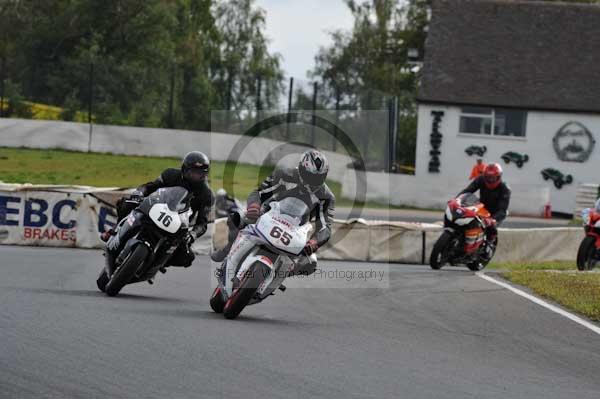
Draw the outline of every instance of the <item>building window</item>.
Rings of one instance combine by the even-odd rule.
[[[527,111],[497,108],[479,107],[463,107],[461,112],[459,133],[490,135],[501,136],[526,137],[526,127]]]

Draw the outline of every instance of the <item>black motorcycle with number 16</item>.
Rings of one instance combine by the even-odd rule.
[[[116,296],[125,285],[145,281],[153,284],[153,279],[159,270],[164,271],[165,266],[177,248],[193,238],[190,232],[189,221],[192,214],[190,206],[190,193],[183,187],[172,187],[162,188],[143,199],[139,204],[129,215],[119,222],[115,234],[107,241],[104,253],[106,264],[102,269],[97,280],[97,287],[109,296]]]

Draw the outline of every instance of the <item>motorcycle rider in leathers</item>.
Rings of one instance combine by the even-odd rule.
[[[504,220],[507,217],[511,194],[511,191],[508,185],[502,181],[502,167],[497,163],[492,163],[487,165],[482,176],[476,178],[463,190],[458,195],[465,193],[474,193],[479,190],[480,194],[480,200],[492,216],[485,220],[486,228],[487,256],[491,257],[494,248],[497,244],[497,228]]]
[[[192,231],[196,239],[206,232],[211,207],[214,201],[214,196],[208,184],[208,175],[210,167],[210,160],[203,152],[193,151],[185,155],[180,169],[174,168],[169,168],[163,171],[157,179],[140,186],[132,193],[128,200],[124,198],[117,202],[118,221],[120,221],[132,211],[143,198],[164,187],[180,186],[186,188],[192,195],[190,206],[193,212],[192,220],[196,219]],[[195,257],[190,247],[193,238],[176,249],[169,261],[170,265],[175,266],[190,267]],[[101,235],[104,242],[108,240],[115,232],[111,230]]]
[[[334,217],[335,197],[325,182],[329,169],[329,165],[325,156],[319,150],[308,150],[301,155],[297,168],[279,169],[264,180],[258,189],[249,194],[247,201],[246,219],[247,223],[255,223],[262,211],[270,201],[276,201],[291,196],[299,198],[309,206],[310,212],[310,219],[315,221],[316,228],[314,233],[304,249],[305,258],[292,274],[311,274],[315,271],[316,265],[308,261],[308,257],[315,252],[331,238],[331,225]],[[245,225],[238,214],[232,214],[228,219],[229,234],[228,238],[229,242],[225,247],[213,253],[211,257],[215,262],[221,262],[227,255],[238,233]]]

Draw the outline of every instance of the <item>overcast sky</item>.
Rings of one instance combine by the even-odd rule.
[[[352,15],[342,0],[257,0],[257,5],[266,10],[266,34],[270,40],[270,50],[281,54],[283,58],[282,66],[287,76],[293,76],[297,79],[306,79],[306,72],[314,67],[314,58],[320,47],[330,45],[331,39],[327,32],[339,29],[350,30],[352,26]]]

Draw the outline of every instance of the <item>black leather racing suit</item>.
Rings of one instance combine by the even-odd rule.
[[[193,229],[197,237],[202,235],[206,232],[211,207],[214,201],[214,196],[206,180],[203,183],[192,186],[184,180],[180,169],[172,168],[168,168],[162,172],[160,176],[155,180],[139,186],[137,190],[145,197],[163,187],[171,187],[180,186],[185,188],[192,193],[192,197],[190,205],[193,212],[191,220],[195,220]],[[189,246],[181,245],[173,254],[168,263],[172,265],[187,267],[191,265],[195,257]],[[119,219],[126,216],[132,209],[127,209],[122,200],[117,205]]]
[[[495,189],[491,189],[487,188],[483,175],[472,181],[465,189],[461,191],[458,195],[465,193],[474,193],[479,190],[480,194],[480,200],[496,221],[498,225],[506,218],[510,201],[511,191],[509,187],[505,182],[501,182]]]
[[[487,226],[486,231],[486,241],[491,248],[497,246],[497,228],[504,220],[507,217],[511,194],[511,190],[505,182],[501,182],[496,188],[490,189],[486,186],[484,177],[480,176],[475,179],[462,191],[458,195],[465,193],[474,193],[479,190],[480,194],[480,200],[491,214],[492,218],[496,220],[496,224]]]
[[[312,238],[316,240],[319,247],[325,244],[331,237],[331,229],[335,208],[335,196],[325,183],[314,192],[308,192],[299,179],[299,173],[297,169],[286,168],[276,170],[262,182],[258,189],[250,193],[247,200],[247,204],[256,203],[262,204],[264,209],[272,201],[276,201],[290,196],[302,199],[310,208],[310,220],[314,220],[316,228],[313,234]],[[228,218],[229,236],[229,242],[226,247],[218,251],[217,259],[222,259],[228,252],[239,231],[243,226],[234,214]],[[312,269],[302,271],[305,275],[313,272],[316,265],[312,265]]]

